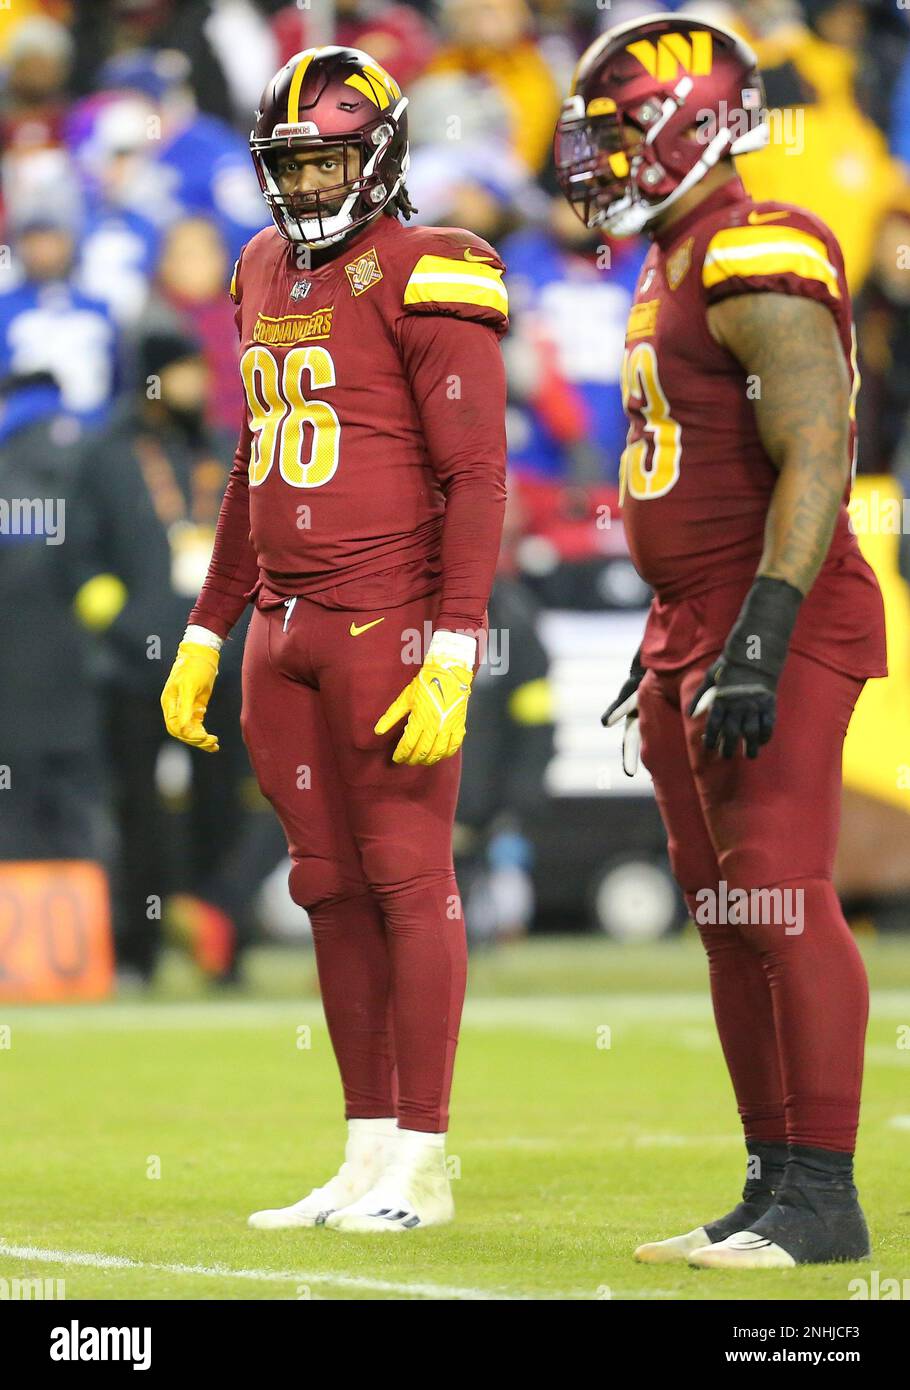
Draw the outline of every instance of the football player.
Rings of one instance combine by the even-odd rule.
[[[362,51],[329,46],[298,53],[268,82],[249,142],[264,196],[276,224],[245,245],[232,284],[247,410],[221,512],[212,562],[161,700],[172,735],[208,752],[219,746],[203,723],[224,639],[251,597],[256,604],[245,649],[242,728],[253,766],[285,829],[292,863],[290,894],[310,915],[326,1019],[342,1079],[349,1134],[344,1162],[336,1175],[291,1206],[254,1213],[249,1222],[259,1228],[326,1225],[337,1230],[399,1232],[449,1221],[453,1210],[443,1147],[466,973],[464,922],[453,871],[451,838],[467,709],[499,546],[504,504],[504,373],[498,339],[508,326],[502,262],[490,246],[462,229],[408,228],[406,100],[392,77]]]
[[[868,1257],[869,1237],[852,1178],[869,991],[863,965],[832,886],[844,734],[863,681],[886,673],[882,603],[878,586],[848,526],[856,385],[850,302],[839,247],[826,225],[798,207],[749,199],[733,161],[769,139],[763,88],[752,52],[734,34],[694,18],[664,16],[637,20],[607,32],[582,57],[558,126],[556,152],[561,188],[586,223],[616,237],[646,230],[651,242],[628,321],[623,376],[629,429],[620,478],[625,529],[636,566],[655,591],[643,640],[626,683],[603,720],[625,725],[625,770],[634,770],[638,735],[668,836],[671,863],[706,947],[716,1022],[745,1132],[748,1166],[742,1201],[727,1214],[635,1252],[645,1263],[684,1259],[703,1267],[779,1267]]]

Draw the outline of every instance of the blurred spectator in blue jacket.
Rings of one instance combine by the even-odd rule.
[[[8,228],[12,235],[15,260],[2,279],[14,286],[0,296],[0,376],[47,371],[60,383],[63,409],[91,427],[103,423],[110,410],[117,383],[117,332],[108,307],[75,287],[72,280],[77,244],[79,211],[68,197],[56,196],[50,188],[26,206],[8,209]]]
[[[86,208],[75,280],[80,290],[106,303],[119,324],[129,328],[141,318],[160,249],[162,216],[167,210],[165,174],[155,163],[158,145],[150,139],[157,116],[145,98],[135,94],[103,93],[85,99],[74,106],[66,125],[66,141],[81,181]]]
[[[513,312],[513,330],[505,350],[510,373],[509,459],[515,471],[572,482],[616,482],[626,431],[620,383],[625,326],[644,251],[642,242],[603,242],[584,227],[561,196],[551,201],[546,222],[517,231],[501,244]]]
[[[198,111],[189,78],[189,62],[181,52],[143,50],[111,59],[102,69],[98,80],[105,90],[141,93],[151,104],[149,136],[159,173],[153,194],[148,195],[148,210],[159,200],[159,217],[168,221],[185,214],[196,213],[211,217],[218,223],[233,262],[248,239],[269,222],[250,157],[247,139],[224,121]],[[135,192],[142,197],[142,185]]]

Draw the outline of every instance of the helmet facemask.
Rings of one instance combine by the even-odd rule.
[[[407,104],[403,97],[388,119],[379,119],[366,130],[335,136],[321,134],[312,122],[276,126],[270,139],[251,139],[250,145],[262,191],[279,231],[290,241],[318,248],[335,244],[382,212],[401,189],[407,169],[407,154],[401,161],[401,169],[391,186],[383,177],[383,163],[395,140],[397,121]],[[304,192],[282,193],[277,172],[279,156],[298,153],[316,157],[320,151],[331,151],[339,156],[341,166],[338,183]]]
[[[604,227],[613,207],[627,199],[631,192],[630,176],[631,162],[615,102],[603,97],[601,113],[585,112],[582,97],[574,96],[565,100],[556,134],[554,154],[558,181],[573,209],[585,226],[592,229]]]

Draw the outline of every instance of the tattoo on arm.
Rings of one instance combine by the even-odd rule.
[[[849,427],[850,375],[832,314],[824,305],[805,298],[772,292],[732,297],[708,308],[708,324],[713,337],[737,358],[747,374],[757,378],[760,392],[753,403],[760,440],[779,474],[766,521],[764,550],[758,574],[783,579],[807,594],[827,555],[849,471]]]

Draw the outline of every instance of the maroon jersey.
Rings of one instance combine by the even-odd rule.
[[[336,256],[308,269],[298,264],[298,250],[271,228],[251,239],[239,259],[232,286],[241,341],[241,371],[247,408],[208,576],[191,619],[224,636],[256,588],[266,603],[283,595],[305,595],[328,606],[366,610],[398,605],[442,588],[438,627],[481,627],[497,558],[505,494],[504,373],[498,339],[508,325],[502,261],[484,241],[461,229],[411,228],[382,215]]]
[[[630,423],[621,469],[621,495],[625,530],[635,566],[655,591],[642,653],[645,666],[672,670],[721,647],[760,565],[768,507],[778,474],[760,441],[752,402],[761,384],[750,381],[740,363],[710,336],[707,307],[733,295],[763,291],[801,295],[825,304],[833,315],[854,385],[852,418],[858,382],[850,301],[840,249],[831,231],[813,215],[792,206],[752,201],[736,178],[655,239],[640,276],[629,318],[623,369],[624,398]],[[790,646],[850,675],[885,675],[883,611],[878,585],[847,523],[848,483],[827,558],[800,612]]]

